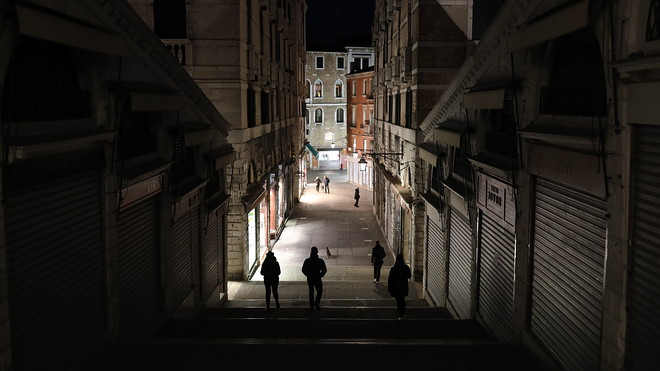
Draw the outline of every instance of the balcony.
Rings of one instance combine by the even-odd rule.
[[[163,44],[164,44],[183,66],[190,66],[193,64],[192,57],[192,42],[188,39],[162,39]]]

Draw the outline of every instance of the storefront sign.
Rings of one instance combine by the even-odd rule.
[[[153,177],[129,186],[121,190],[119,196],[120,201],[118,206],[121,208],[125,207],[144,198],[157,193],[163,189],[163,173]]]
[[[477,203],[481,209],[490,211],[492,215],[496,216],[513,226],[515,221],[515,201],[513,193],[513,187],[501,181],[491,177],[483,173],[478,173],[478,185],[479,183]]]

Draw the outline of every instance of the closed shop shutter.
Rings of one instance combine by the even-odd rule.
[[[194,208],[179,217],[174,223],[172,231],[173,236],[172,249],[172,280],[174,305],[176,309],[183,303],[198,285],[199,281],[199,208]]]
[[[159,216],[158,197],[154,196],[138,204],[120,212],[118,223],[119,306],[119,320],[120,334],[123,339],[129,339],[136,336],[158,317],[160,309],[161,286],[160,279],[160,253]]]
[[[468,220],[458,212],[453,209],[450,216],[449,271],[448,298],[458,315],[462,319],[466,319],[470,317],[470,306],[471,302],[470,297],[472,252],[471,241],[471,230]]]
[[[533,243],[533,274],[531,320],[531,330],[568,370],[591,370],[598,369],[600,354],[600,338],[606,230],[606,202],[588,194],[538,178],[536,190],[535,223]]]
[[[633,214],[633,232],[631,264],[628,330],[628,362],[631,370],[655,369],[660,362],[658,347],[660,343],[660,319],[657,314],[660,301],[660,239],[658,232],[660,228],[660,200],[658,196],[660,192],[660,127],[639,125],[636,129],[635,154]]]
[[[514,272],[515,236],[486,212],[482,212],[481,217],[479,260],[479,268],[478,311],[488,327],[500,341],[512,341],[512,335]]]
[[[220,274],[223,264],[221,257],[222,253],[222,242],[225,238],[221,235],[222,231],[223,216],[210,222],[205,233],[205,239],[204,250],[202,256],[202,302],[208,299],[220,282],[221,274]]]
[[[446,273],[445,242],[444,233],[439,223],[427,217],[427,273],[426,277],[427,281],[426,287],[429,295],[435,304],[444,306],[445,299]]]
[[[12,344],[12,361],[14,370],[50,370],[54,365],[61,365],[63,369],[77,369],[81,367],[78,363],[83,362],[102,347],[106,338],[106,299],[102,217],[101,182],[100,174],[96,171],[67,175],[54,180],[42,179],[36,183],[6,193],[5,198],[10,320]],[[7,178],[8,183],[16,179]]]

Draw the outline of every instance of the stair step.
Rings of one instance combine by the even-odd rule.
[[[335,307],[347,308],[374,307],[389,308],[396,309],[395,299],[324,299],[321,303],[322,308]],[[228,300],[224,302],[222,308],[260,308],[264,309],[266,307],[265,300],[259,299],[242,299],[240,300]],[[280,299],[280,303],[283,308],[309,308],[309,301],[305,299]],[[407,308],[431,308],[425,299],[410,299],[406,301]],[[274,300],[271,299],[271,308],[275,307]]]
[[[162,325],[154,336],[161,338],[202,338],[229,339],[233,338],[276,339],[308,339],[317,341],[321,339],[461,339],[486,340],[490,337],[475,320],[445,320],[431,319],[401,320],[324,318],[315,317],[313,318],[277,318],[227,319],[217,318],[169,320]]]

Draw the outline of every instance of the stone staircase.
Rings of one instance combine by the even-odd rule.
[[[525,349],[517,345],[499,344],[486,333],[475,320],[454,320],[444,308],[432,308],[422,299],[409,300],[406,319],[399,321],[392,300],[326,300],[320,311],[308,309],[306,300],[282,301],[282,308],[265,311],[260,300],[227,301],[223,307],[206,309],[194,319],[172,319],[165,322],[152,337],[123,347],[100,370],[112,371],[255,370],[368,370],[376,368],[385,370],[414,369],[455,370],[545,370],[542,364]]]

